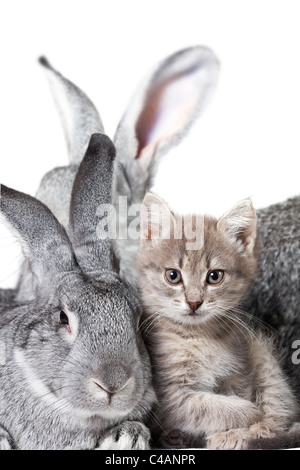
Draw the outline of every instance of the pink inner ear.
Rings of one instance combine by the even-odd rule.
[[[184,110],[180,110],[180,114],[174,117],[174,121],[170,127],[169,131],[167,132],[159,138],[155,139],[148,139],[142,146],[139,141],[139,147],[137,155],[135,158],[136,159],[142,158],[144,152],[148,153],[150,147],[157,147],[161,143],[170,139],[179,131],[183,128],[186,122],[186,114],[191,112],[193,107],[187,108],[185,113]]]
[[[179,131],[184,128],[185,124],[189,120],[197,102],[197,88],[195,85],[195,69],[190,74],[185,71],[164,80],[149,90],[142,110],[137,120],[135,128],[138,144],[137,156],[134,158],[139,159],[142,155],[143,151],[150,146],[154,147],[174,136]]]

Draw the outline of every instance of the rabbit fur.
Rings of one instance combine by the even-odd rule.
[[[111,204],[115,149],[107,135],[97,133],[92,135],[85,156],[80,165],[75,180],[70,203],[69,236],[47,206],[37,199],[1,185],[1,219],[7,224],[20,243],[32,274],[32,299],[21,305],[13,305],[8,291],[7,303],[0,303],[0,449],[145,449],[149,447],[150,434],[144,423],[155,399],[152,387],[149,356],[137,330],[141,310],[139,302],[133,291],[121,280],[113,266],[113,251],[110,239],[99,239],[96,229],[98,204]],[[90,195],[86,200],[87,187]],[[92,185],[92,179],[98,184]]]

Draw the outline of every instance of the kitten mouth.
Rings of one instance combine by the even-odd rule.
[[[186,316],[187,318],[191,319],[192,322],[200,322],[204,321],[207,317],[207,312],[203,311],[198,311],[192,312],[194,311],[189,311]]]
[[[197,313],[197,312],[190,311],[188,314],[189,317],[193,317],[195,318],[200,316],[200,312]]]

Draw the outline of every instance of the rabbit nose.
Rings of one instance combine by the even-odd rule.
[[[120,366],[114,366],[110,364],[109,365],[102,367],[100,373],[96,375],[99,377],[92,379],[95,384],[101,389],[110,395],[120,392],[129,386],[133,379],[124,367]]]
[[[129,378],[127,382],[121,387],[123,388],[115,387],[109,387],[105,384],[104,384],[98,379],[93,378],[92,381],[99,389],[105,392],[110,396],[117,393],[122,391],[123,390],[131,383],[133,379]]]

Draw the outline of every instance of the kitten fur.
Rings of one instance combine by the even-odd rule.
[[[196,445],[205,439],[207,448],[220,449],[245,449],[253,438],[272,437],[287,429],[296,418],[297,405],[294,396],[274,351],[272,340],[261,332],[254,332],[248,318],[237,308],[247,289],[255,272],[259,250],[256,225],[256,214],[250,200],[244,200],[218,220],[208,216],[203,217],[200,226],[195,215],[183,218],[173,214],[161,200],[149,192],[144,199],[141,220],[141,240],[137,259],[145,314],[141,326],[152,360],[154,385],[158,398],[158,405],[155,411],[157,418],[152,431],[158,439],[158,445],[165,447],[183,446],[187,440]],[[198,223],[197,231],[202,231],[203,246],[195,250],[188,250],[185,226],[192,226],[195,232]],[[176,270],[181,273],[182,282],[172,286],[165,278],[167,269]],[[211,270],[224,272],[224,279],[217,285],[207,284],[208,274]],[[170,237],[165,240],[164,223],[169,217]],[[179,226],[183,229],[183,236],[177,239],[176,232]]]

